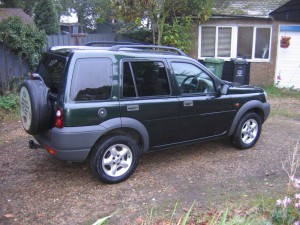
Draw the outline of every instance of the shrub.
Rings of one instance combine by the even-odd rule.
[[[2,96],[0,94],[0,121],[4,120],[5,119],[12,119],[17,117],[19,108],[19,97],[17,94],[11,93],[6,94],[8,95]]]
[[[20,17],[10,17],[7,19],[5,19],[0,22],[0,43],[4,43],[10,51],[15,53],[26,60],[31,70],[35,70],[34,69],[38,63],[42,53],[44,51],[44,47],[46,42],[46,35],[44,31],[40,31],[35,25],[28,24],[21,21]]]
[[[17,94],[11,93],[9,93],[5,96],[0,96],[0,108],[5,111],[8,112],[12,112],[17,110],[19,106],[19,96]]]
[[[134,41],[151,44],[153,43],[152,31],[148,29],[136,29],[138,30],[128,31],[120,31],[118,38],[128,38]]]

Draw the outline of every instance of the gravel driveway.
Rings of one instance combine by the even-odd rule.
[[[171,212],[177,200],[181,203],[179,211],[188,208],[195,199],[197,209],[204,209],[210,205],[223,205],[232,202],[238,204],[262,196],[274,196],[284,190],[287,180],[287,176],[283,170],[281,163],[300,140],[300,99],[293,99],[270,99],[273,112],[263,127],[261,138],[252,149],[240,151],[232,147],[227,139],[167,150],[149,154],[143,155],[136,171],[128,180],[119,184],[111,185],[104,184],[92,177],[87,163],[71,163],[63,162],[53,158],[45,150],[33,150],[28,148],[28,141],[32,138],[24,132],[19,121],[7,122],[0,122],[0,224],[90,224],[99,218],[117,212],[108,224],[137,224],[140,217],[145,217],[153,206],[156,217]]]

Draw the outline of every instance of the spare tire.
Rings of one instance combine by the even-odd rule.
[[[50,89],[40,80],[27,80],[21,85],[20,92],[20,107],[21,119],[24,130],[29,134],[34,135],[49,128],[50,120],[50,106],[51,106],[48,95]]]

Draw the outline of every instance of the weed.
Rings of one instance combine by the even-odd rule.
[[[271,216],[272,221],[277,224],[281,224],[286,225],[291,224],[300,225],[300,179],[295,178],[296,171],[300,164],[300,158],[298,152],[298,142],[293,152],[289,154],[287,162],[283,162],[283,168],[287,173],[289,177],[287,192],[286,196],[282,199],[278,199],[273,213]],[[289,167],[287,170],[287,163]]]

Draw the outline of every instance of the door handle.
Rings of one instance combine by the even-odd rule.
[[[193,105],[193,101],[184,101],[183,103],[184,107],[192,107]]]
[[[139,111],[139,105],[128,105],[127,107],[127,111]]]

